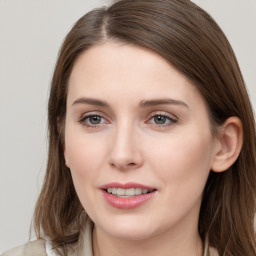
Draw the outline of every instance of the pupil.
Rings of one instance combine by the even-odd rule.
[[[156,124],[164,124],[166,121],[166,117],[162,116],[158,116],[154,117],[154,120]]]
[[[93,124],[99,124],[101,122],[101,118],[98,116],[94,116],[90,117],[90,122]]]

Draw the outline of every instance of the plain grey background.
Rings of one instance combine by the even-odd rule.
[[[28,241],[31,220],[36,199],[39,193],[45,170],[47,155],[46,109],[50,82],[59,48],[64,37],[78,18],[91,9],[107,2],[102,0],[0,0],[0,252]],[[193,0],[210,13],[225,32],[235,52],[247,85],[254,108],[256,110],[256,5],[256,0]]]

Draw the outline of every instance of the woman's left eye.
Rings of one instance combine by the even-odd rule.
[[[148,122],[155,125],[160,126],[168,126],[173,124],[177,122],[177,119],[175,119],[169,116],[162,114],[158,114],[151,116],[151,117]]]

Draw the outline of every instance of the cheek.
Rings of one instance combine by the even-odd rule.
[[[96,170],[102,165],[104,152],[103,144],[101,139],[93,138],[87,136],[83,133],[75,132],[71,128],[67,127],[65,137],[65,156],[68,161],[74,184],[79,197],[82,202],[84,196],[85,198],[89,192],[90,194],[90,188],[98,186],[95,183],[96,179],[99,174]]]
[[[209,136],[195,135],[195,132],[193,137],[185,136],[176,136],[168,141],[164,141],[159,144],[159,148],[157,151],[154,146],[154,152],[150,152],[151,156],[151,164],[153,169],[156,170],[156,175],[163,180],[165,185],[164,188],[173,190],[174,191],[179,191],[180,195],[184,190],[186,194],[189,188],[190,192],[194,190],[203,190],[206,181],[210,170],[212,154],[212,142]],[[154,145],[158,145],[155,142]]]
[[[96,181],[99,174],[96,170],[99,166],[101,161],[100,160],[102,144],[100,148],[94,140],[94,142],[87,139],[85,144],[84,138],[79,138],[79,134],[73,138],[69,137],[66,142],[66,154],[69,160],[71,174],[76,191],[80,201],[86,211],[90,216],[95,210],[95,195],[92,193],[97,186]]]
[[[91,171],[96,168],[100,164],[102,156],[104,153],[104,144],[99,136],[93,136],[87,135],[82,131],[78,130],[77,128],[73,128],[70,124],[71,127],[66,127],[65,140],[65,156],[69,163],[71,171],[75,173],[80,176],[86,176],[94,172]]]
[[[154,157],[155,161],[151,163],[158,179],[161,180],[161,184],[160,191],[163,196],[162,204],[158,207],[160,216],[162,213],[164,217],[167,211],[168,213],[169,219],[181,218],[191,212],[192,212],[197,216],[200,207],[202,194],[210,171],[211,151],[207,142],[202,140],[199,140],[194,137],[193,139],[188,139],[172,140],[172,142],[165,146],[162,145],[162,150],[154,150]]]

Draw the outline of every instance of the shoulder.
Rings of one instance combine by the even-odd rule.
[[[25,244],[26,245],[19,246],[9,250],[1,255],[2,256],[47,256],[45,246],[45,240],[41,239],[39,240],[31,241]]]

